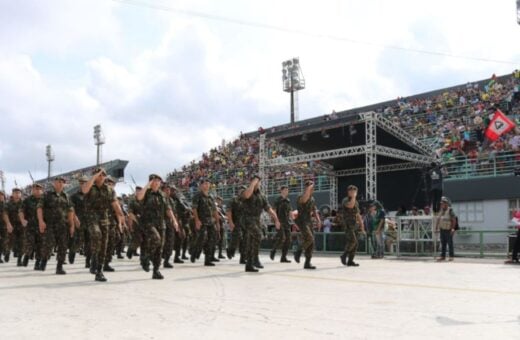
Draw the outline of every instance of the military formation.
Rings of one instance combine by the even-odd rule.
[[[26,267],[34,260],[34,271],[45,271],[49,262],[54,256],[55,275],[66,275],[65,264],[74,264],[78,255],[85,257],[85,267],[94,277],[95,281],[106,282],[105,273],[116,271],[112,265],[113,259],[138,258],[143,271],[152,273],[152,279],[163,279],[161,268],[169,269],[188,260],[193,264],[202,259],[203,266],[211,267],[224,259],[232,260],[239,252],[239,263],[245,265],[245,272],[257,272],[264,267],[259,258],[260,244],[266,233],[260,217],[266,212],[274,223],[276,233],[270,255],[271,260],[275,260],[277,249],[281,250],[280,263],[291,263],[288,254],[293,244],[295,227],[300,236],[296,238],[297,248],[293,254],[295,262],[300,263],[301,255],[305,258],[303,269],[315,269],[311,262],[314,248],[314,229],[322,227],[313,197],[314,183],[310,180],[306,181],[304,192],[296,198],[297,213],[293,212],[288,187],[282,186],[273,208],[260,189],[260,177],[255,174],[248,185],[241,186],[236,195],[225,206],[222,198],[210,194],[211,182],[205,178],[200,179],[198,190],[190,201],[173,185],[164,182],[158,174],[151,174],[145,187],[136,186],[134,194],[126,201],[118,198],[115,189],[116,181],[102,168],[96,168],[90,177],[84,176],[79,179],[79,189],[70,196],[64,191],[66,179],[60,176],[55,177],[49,190],[45,191],[39,182],[32,185],[31,194],[23,200],[21,189],[14,188],[9,199],[0,190],[0,263],[9,262],[12,254],[18,267]],[[349,187],[347,196],[342,203],[342,219],[347,239],[344,254],[340,257],[341,263],[347,266],[358,266],[354,261],[357,244],[357,225],[362,224],[356,199],[357,188]]]

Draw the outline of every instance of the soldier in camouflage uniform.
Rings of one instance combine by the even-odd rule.
[[[82,245],[84,254],[86,259],[85,262],[85,268],[90,268],[91,256],[88,228],[88,215],[85,195],[82,191],[83,187],[85,187],[88,180],[87,176],[82,176],[79,180],[80,189],[71,196],[71,202],[74,208],[75,218],[74,216],[75,224],[75,232],[71,240],[77,240],[77,244],[74,241],[69,243],[69,263],[74,263],[76,253],[78,244]]]
[[[22,211],[22,205],[23,203],[21,190],[18,188],[13,188],[11,197],[7,205],[7,213],[11,224],[13,228],[13,231],[10,238],[10,243],[13,251],[13,255],[17,258],[17,266],[22,266],[23,248],[24,243],[25,239],[25,228],[23,225],[22,220],[20,215]]]
[[[280,229],[277,233],[276,237],[274,241],[273,248],[270,253],[271,260],[274,260],[277,248],[282,249],[281,263],[290,263],[291,261],[287,259],[287,255],[289,248],[291,244],[291,225],[290,221],[291,205],[290,199],[288,198],[289,190],[287,186],[282,186],[280,189],[280,196],[276,200],[274,205],[275,211],[277,215],[281,225]]]
[[[359,205],[357,201],[357,194],[358,190],[356,186],[350,184],[347,189],[347,196],[342,200],[341,209],[341,217],[342,225],[345,231],[346,237],[345,251],[340,257],[342,264],[348,266],[360,266],[352,260],[354,259],[358,244],[357,235],[357,225],[359,225],[363,234],[364,232],[364,227],[362,218],[360,212]]]
[[[87,203],[90,243],[91,259],[90,272],[95,275],[95,281],[104,282],[107,280],[103,273],[103,266],[105,262],[109,233],[109,218],[108,214],[110,210],[114,211],[118,220],[118,225],[121,229],[123,222],[121,217],[118,213],[119,207],[116,196],[115,191],[104,182],[107,176],[106,171],[102,168],[96,168],[92,177],[82,189]]]
[[[7,209],[6,196],[4,192],[0,190],[0,263],[4,262],[2,259],[3,254],[6,262],[8,262],[10,253],[9,240],[9,236],[12,232],[12,226],[9,220],[8,214],[7,213]]]
[[[63,275],[67,273],[63,270],[63,265],[65,261],[69,233],[74,235],[74,220],[73,207],[67,194],[63,191],[66,181],[64,177],[59,176],[54,179],[53,188],[46,192],[43,199],[37,204],[37,214],[40,232],[42,237],[42,249],[40,269],[45,270],[53,246],[57,245],[57,261],[56,274]]]
[[[34,270],[40,270],[41,256],[42,246],[37,215],[37,208],[43,199],[43,185],[36,183],[32,187],[32,195],[27,198],[23,201],[22,208],[23,219],[27,221],[25,237],[24,250],[23,266],[27,267],[30,257],[34,252],[36,260]]]
[[[127,258],[130,259],[136,254],[137,248],[141,247],[140,248],[140,255],[141,265],[146,255],[146,247],[144,242],[145,238],[144,231],[140,223],[140,221],[142,214],[142,205],[137,201],[136,196],[143,190],[141,186],[136,186],[135,191],[135,195],[130,200],[128,207],[128,225],[130,230],[131,236],[131,242],[127,250]]]
[[[218,196],[216,199],[217,210],[219,218],[219,224],[221,227],[219,231],[219,238],[217,243],[218,249],[218,259],[225,259],[222,252],[226,243],[226,232],[224,227],[225,225],[226,219],[226,215],[224,210],[223,201],[222,197]]]
[[[116,201],[115,209],[109,209],[108,214],[108,240],[106,253],[104,262],[103,267],[103,271],[108,272],[114,272],[115,270],[110,264],[112,261],[114,253],[115,252],[117,243],[119,242],[122,236],[122,228],[120,228],[118,221],[122,220],[123,216],[120,205],[118,199]],[[105,180],[106,185],[111,188],[115,194],[115,187],[116,181],[111,176],[107,176]]]
[[[295,252],[295,260],[298,264],[303,250],[306,259],[305,261],[304,269],[316,269],[316,267],[310,264],[314,248],[314,233],[312,219],[314,216],[317,220],[318,229],[321,229],[321,222],[316,212],[316,208],[315,201],[313,197],[314,187],[314,182],[309,180],[305,182],[305,192],[297,198],[297,205],[298,215],[296,222],[302,235],[302,244],[300,249]]]
[[[174,263],[185,263],[181,260],[189,259],[186,256],[186,251],[190,236],[190,225],[189,227],[192,212],[189,206],[178,193],[175,185],[171,185],[171,196],[175,204],[176,214],[177,220],[179,224],[179,232],[175,236],[175,242],[174,246],[175,254]],[[180,255],[182,250],[182,256]]]
[[[199,190],[194,196],[192,202],[192,209],[194,217],[195,227],[197,234],[194,248],[191,253],[190,259],[192,263],[199,257],[202,250],[204,250],[205,259],[204,266],[214,266],[215,259],[214,254],[220,228],[219,223],[219,218],[215,202],[209,194],[210,182],[204,178],[200,180]]]
[[[245,269],[246,272],[258,272],[258,268],[263,268],[259,260],[259,252],[262,235],[260,216],[263,210],[269,213],[271,217],[275,222],[276,229],[280,230],[280,223],[275,212],[270,206],[267,199],[260,191],[260,177],[255,175],[252,180],[248,188],[242,192],[241,198],[243,213],[242,218],[245,235],[246,244],[245,253],[246,264]]]
[[[240,263],[245,265],[244,251],[245,243],[242,219],[242,207],[241,196],[243,192],[247,187],[243,185],[239,187],[237,195],[231,199],[227,207],[227,219],[230,227],[231,235],[231,239],[228,246],[227,251],[226,249],[228,259],[232,259],[234,256],[237,249],[239,249],[240,253]]]
[[[154,173],[149,176],[149,182],[143,190],[137,196],[137,200],[142,202],[143,210],[142,223],[145,229],[146,233],[148,256],[143,267],[144,271],[149,271],[149,259],[153,264],[153,272],[152,279],[164,279],[159,270],[161,263],[161,258],[165,235],[165,218],[171,219],[171,226],[178,231],[178,225],[171,206],[166,196],[160,190],[162,178]]]
[[[173,265],[169,261],[169,260],[173,253],[175,241],[176,232],[169,220],[166,220],[166,227],[164,241],[163,252],[162,250],[163,266],[165,268],[173,268]],[[175,208],[175,203],[171,196],[171,189],[169,185],[165,183],[162,187],[162,191],[172,210],[175,214],[176,209]]]

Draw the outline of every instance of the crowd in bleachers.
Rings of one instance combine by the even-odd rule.
[[[520,134],[517,128],[491,144],[484,136],[485,130],[495,111],[499,109],[520,125],[520,71],[515,70],[511,76],[500,79],[493,75],[485,85],[473,83],[433,96],[417,99],[398,98],[393,104],[384,106],[376,110],[395,124],[415,135],[429,144],[443,161],[464,158],[474,163],[494,159],[499,155],[509,152],[520,161]],[[260,128],[257,135],[250,134],[246,136],[241,134],[239,138],[204,153],[199,161],[193,161],[179,170],[175,170],[167,176],[168,180],[184,190],[188,189],[195,190],[198,180],[202,177],[207,177],[212,181],[213,189],[226,186],[243,184],[258,170],[259,158],[259,134],[265,133],[264,129]],[[278,167],[269,173],[270,179],[287,179],[294,184],[306,177],[319,178],[327,173],[327,165],[319,162],[312,162]],[[267,139],[268,158],[298,154],[299,151],[271,139]],[[334,112],[325,116],[327,121],[338,119],[338,114]]]

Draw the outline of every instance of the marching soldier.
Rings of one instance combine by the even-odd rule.
[[[124,221],[124,215],[118,200],[116,198],[114,209],[108,209],[108,241],[104,264],[103,265],[103,271],[108,272],[113,272],[116,270],[110,266],[117,244],[122,236],[123,232],[122,228],[123,222],[119,226],[118,221]],[[111,188],[115,195],[115,188],[116,182],[111,176],[107,176],[105,180],[106,185]]]
[[[88,215],[85,195],[82,191],[88,181],[88,177],[82,176],[79,180],[79,190],[71,196],[71,202],[74,208],[75,236],[70,239],[73,240],[69,246],[69,263],[74,263],[74,261],[78,245],[82,246],[85,257],[85,268],[90,268],[91,256],[88,228]]]
[[[42,251],[40,269],[45,270],[47,262],[50,256],[53,246],[57,245],[57,261],[56,274],[61,275],[67,274],[63,269],[66,255],[68,235],[74,235],[74,219],[73,208],[68,196],[63,190],[66,182],[65,177],[59,176],[54,179],[53,188],[46,192],[43,199],[37,204],[37,215],[39,226],[39,230],[42,235]]]
[[[164,244],[162,255],[163,260],[163,268],[173,268],[173,265],[169,261],[170,257],[172,256],[176,239],[176,233],[175,228],[172,227],[169,220],[166,221],[166,226]],[[175,203],[171,197],[171,189],[169,185],[165,183],[162,187],[162,191],[168,203],[174,212],[175,215]]]
[[[6,194],[2,191],[0,191],[0,252],[0,263],[4,262],[1,258],[2,255],[4,255],[5,262],[9,261],[10,253],[10,236],[13,231],[13,228],[9,220],[9,217],[7,211]]]
[[[354,260],[358,244],[357,235],[357,225],[359,225],[362,233],[365,233],[365,229],[362,217],[361,216],[359,206],[357,199],[357,194],[358,190],[356,186],[350,184],[347,189],[347,196],[342,200],[341,209],[342,218],[341,219],[346,235],[345,251],[340,257],[342,264],[348,266],[360,266]]]
[[[175,242],[174,246],[175,254],[174,263],[185,263],[181,260],[189,259],[186,256],[187,244],[188,246],[190,235],[190,229],[189,225],[191,216],[191,209],[187,203],[178,195],[177,189],[175,185],[171,185],[171,196],[175,204],[176,214],[179,225],[179,232],[175,236]],[[180,255],[182,250],[182,256]]]
[[[96,168],[92,177],[82,188],[87,205],[90,242],[91,246],[90,250],[91,254],[90,272],[95,275],[95,281],[104,282],[107,280],[103,273],[103,267],[106,257],[109,233],[109,218],[108,214],[110,210],[114,211],[118,220],[118,225],[121,229],[123,222],[118,212],[119,206],[115,192],[112,188],[105,183],[105,179],[107,176],[106,171],[102,168]]]
[[[260,177],[255,175],[252,180],[248,188],[242,192],[241,198],[243,211],[242,219],[244,224],[245,237],[246,243],[245,255],[246,261],[245,272],[258,272],[258,268],[263,268],[259,260],[259,252],[262,235],[260,216],[263,210],[269,213],[275,223],[276,229],[280,230],[280,223],[275,212],[270,206],[267,199],[260,191]]]
[[[204,178],[200,180],[199,190],[194,196],[192,202],[192,209],[194,217],[195,227],[197,233],[194,250],[192,250],[190,259],[192,263],[199,257],[202,250],[204,250],[205,258],[204,266],[214,266],[214,255],[216,244],[220,229],[219,222],[219,218],[213,198],[209,195],[210,181]]]
[[[31,256],[34,252],[36,261],[35,263],[34,270],[40,270],[42,245],[39,229],[37,214],[37,208],[43,199],[43,185],[36,183],[32,185],[32,195],[24,200],[22,206],[22,220],[27,221],[24,248],[24,256],[22,265],[27,267]]]
[[[282,227],[278,231],[274,243],[273,248],[270,253],[271,260],[274,260],[277,248],[280,248],[282,250],[282,254],[280,262],[285,263],[290,263],[291,261],[287,259],[287,255],[289,248],[291,244],[291,225],[290,221],[291,203],[288,197],[289,191],[288,187],[284,185],[280,189],[280,195],[275,202],[274,207],[279,220]]]
[[[164,194],[160,190],[162,180],[160,176],[155,174],[150,174],[148,183],[145,187],[137,196],[137,200],[142,202],[143,210],[142,222],[145,229],[147,244],[148,257],[145,261],[143,268],[145,271],[149,271],[149,261],[151,258],[153,265],[153,272],[152,279],[164,279],[159,270],[161,263],[161,258],[165,235],[165,219],[169,218],[174,229],[178,230],[178,225],[171,206]]]
[[[231,234],[231,239],[228,247],[226,251],[228,259],[232,259],[234,257],[236,249],[239,249],[240,253],[240,264],[245,264],[244,251],[245,246],[244,233],[242,225],[242,209],[241,196],[243,192],[247,187],[243,185],[239,187],[237,196],[233,197],[230,202],[227,208],[227,217],[230,228]]]
[[[321,229],[321,222],[318,215],[316,213],[316,208],[315,201],[313,197],[314,187],[314,182],[308,179],[305,183],[305,188],[304,193],[297,198],[297,205],[298,215],[296,222],[302,234],[302,244],[300,249],[295,252],[295,260],[298,264],[303,251],[306,259],[305,262],[304,269],[316,269],[316,267],[310,264],[314,248],[314,233],[313,229],[312,218],[315,217],[317,221],[318,229]]]
[[[13,252],[14,257],[17,257],[17,266],[22,266],[22,260],[23,246],[25,238],[25,228],[23,225],[20,213],[22,210],[22,194],[20,188],[14,188],[10,199],[7,204],[7,211],[8,217],[14,231],[10,235],[10,242]]]
[[[221,226],[219,230],[219,238],[217,243],[218,247],[218,259],[225,259],[225,258],[222,253],[226,239],[226,234],[224,226],[225,224],[225,219],[226,215],[224,211],[223,201],[222,197],[218,196],[216,199],[217,210],[219,218],[219,225]]]
[[[142,248],[140,249],[141,255],[141,261],[143,257],[145,250],[144,238],[142,230],[140,223],[140,219],[142,215],[142,208],[141,204],[137,201],[136,197],[143,188],[140,186],[136,186],[135,191],[135,195],[130,200],[128,207],[128,226],[130,230],[131,237],[131,241],[128,247],[127,252],[127,258],[132,259],[133,255],[136,255],[137,248]]]

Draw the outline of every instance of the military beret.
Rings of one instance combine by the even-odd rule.
[[[315,183],[311,180],[307,180],[306,179],[305,184],[306,187],[314,184]]]
[[[351,191],[355,190],[353,191],[358,191],[358,188],[354,185],[350,185],[347,187],[347,191]]]
[[[87,181],[89,180],[87,176],[84,175],[82,176],[77,180],[81,183],[89,182]]]
[[[13,188],[12,191],[12,193],[17,192],[21,192],[21,189],[19,188]]]
[[[137,186],[136,185],[135,190],[141,190],[144,189],[140,186]]]
[[[59,175],[55,177],[54,180],[55,181],[60,181],[67,182],[67,179],[63,176]]]
[[[211,182],[208,178],[204,177],[201,177],[199,181],[201,185],[202,184],[206,182],[212,183]]]
[[[101,172],[105,174],[106,177],[107,173],[106,170],[102,167],[96,167],[93,171],[92,173],[95,174],[99,172]]]
[[[155,174],[150,174],[149,177],[149,181],[151,181],[157,179],[161,181],[162,181],[162,179],[159,175]]]
[[[34,188],[38,188],[42,189],[44,188],[42,184],[38,183],[33,183],[32,187]]]

